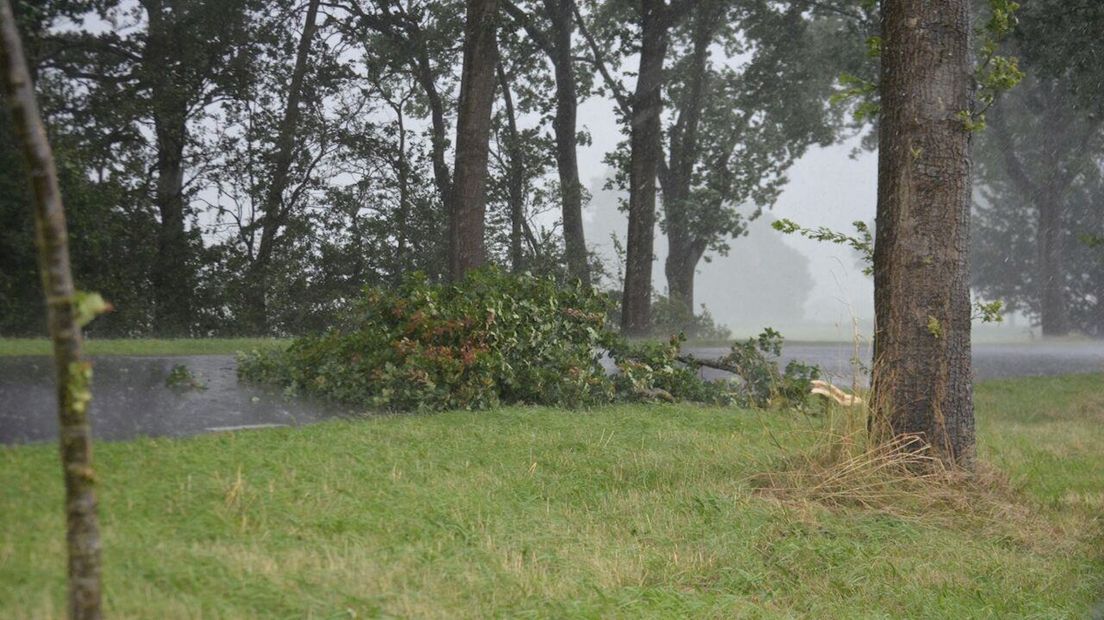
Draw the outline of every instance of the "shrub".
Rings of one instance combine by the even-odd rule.
[[[414,277],[395,289],[367,289],[342,327],[317,336],[297,339],[286,351],[251,352],[239,358],[239,375],[245,379],[282,385],[292,392],[305,392],[336,400],[391,410],[483,409],[503,403],[527,403],[572,407],[594,405],[619,400],[679,400],[725,404],[760,405],[779,395],[783,385],[785,397],[803,400],[809,388],[787,383],[775,364],[753,348],[746,351],[735,346],[727,361],[738,361],[743,381],[713,382],[700,378],[695,363],[680,355],[681,334],[664,343],[630,343],[610,328],[607,319],[609,297],[576,284],[562,285],[550,277],[506,274],[495,267],[471,272],[462,282],[451,285],[429,283],[424,277]],[[620,371],[611,377],[601,363],[607,352]]]
[[[238,373],[246,379],[278,383],[295,390],[387,409],[412,409],[487,408],[503,402],[576,406],[611,401],[614,386],[600,362],[612,333],[605,327],[605,301],[579,285],[561,286],[550,278],[508,275],[496,269],[474,271],[459,285],[436,285],[416,276],[395,290],[369,289],[358,303],[345,329],[296,340],[286,352],[255,352],[242,357]]]

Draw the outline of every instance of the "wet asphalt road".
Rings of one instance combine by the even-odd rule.
[[[301,425],[333,417],[355,415],[355,411],[331,404],[301,398],[287,399],[280,391],[237,382],[233,356],[127,357],[102,356],[94,359],[93,400],[90,411],[95,437],[101,440],[122,440],[145,436],[186,436],[252,427]],[[56,440],[57,431],[52,361],[46,357],[0,357],[0,445]],[[974,371],[979,380],[1008,377],[1097,372],[1104,370],[1104,343],[979,344],[974,346]],[[850,385],[855,374],[852,369],[853,347],[849,344],[814,344],[790,343],[783,349],[782,364],[794,359],[819,365],[827,376],[839,384]],[[182,390],[166,387],[166,378],[174,365],[183,364],[207,387],[202,390]],[[727,352],[721,348],[690,348],[685,351],[701,358],[715,358]],[[869,365],[870,350],[867,345],[858,352],[864,364]],[[704,370],[707,377],[720,377],[723,373]]]
[[[94,356],[93,399],[89,411],[94,436],[101,440],[122,440],[145,436],[188,436],[240,427],[269,426],[297,426],[336,416],[351,415],[350,411],[331,404],[299,398],[286,398],[280,390],[238,383],[234,356],[188,356],[166,357]],[[56,403],[52,359],[47,357],[0,357],[0,444],[52,441],[57,437]],[[183,363],[206,389],[169,388],[165,382],[173,367]]]

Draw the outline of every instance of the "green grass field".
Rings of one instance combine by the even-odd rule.
[[[862,493],[820,501],[815,493],[767,493],[756,481],[820,438],[821,419],[782,412],[756,412],[685,406],[620,406],[581,412],[534,408],[379,418],[177,440],[150,440],[97,445],[108,613],[114,618],[682,618],[1085,618],[1104,597],[1104,393],[1100,375],[992,382],[976,388],[982,461],[1005,479],[962,491],[957,504],[905,495],[879,499]],[[61,618],[64,610],[64,550],[59,467],[54,445],[0,448],[0,618]]]
[[[158,356],[177,355],[204,355],[229,354],[291,341],[268,338],[221,338],[199,339],[86,339],[84,352],[89,355],[154,355]],[[33,355],[50,355],[52,351],[50,341],[43,338],[0,338],[0,356]]]

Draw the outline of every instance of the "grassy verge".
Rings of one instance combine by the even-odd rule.
[[[1098,376],[994,382],[977,387],[982,458],[1012,480],[1014,506],[1000,519],[981,518],[964,505],[960,518],[933,518],[763,495],[750,480],[811,441],[818,422],[788,414],[673,406],[623,406],[578,413],[535,408],[383,418],[177,440],[150,440],[99,445],[108,609],[115,618],[562,617],[764,617],[861,618],[1085,617],[1104,594],[1100,515],[1104,510],[1104,391]],[[0,618],[61,617],[63,610],[63,526],[55,448],[46,445],[0,448]]]
[[[291,341],[268,338],[213,338],[207,339],[89,339],[85,340],[85,353],[91,355],[204,355],[229,354]],[[52,351],[50,341],[42,338],[0,338],[0,356],[31,355],[50,355]]]

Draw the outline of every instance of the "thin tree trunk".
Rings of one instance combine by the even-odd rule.
[[[452,281],[458,281],[470,270],[483,265],[485,261],[484,227],[485,191],[495,71],[497,60],[496,22],[497,0],[468,0],[465,31],[464,58],[458,109],[456,155],[454,168],[453,193],[449,215],[449,274]]]
[[[646,335],[650,331],[651,317],[652,270],[654,238],[656,195],[656,180],[661,150],[662,72],[667,49],[669,23],[663,0],[642,0],[642,35],[639,68],[636,87],[631,104],[631,120],[628,225],[625,276],[622,303],[621,325],[623,333],[632,336]]]
[[[970,134],[957,114],[972,109],[972,82],[969,39],[969,12],[967,0],[882,0],[882,33],[881,106],[877,224],[874,264],[876,321],[873,384],[876,398],[871,428],[877,438],[909,434],[920,435],[945,462],[971,465],[975,452],[970,340],[971,317],[968,282],[970,174]]]
[[[453,196],[453,183],[450,170],[446,160],[446,154],[448,143],[444,104],[435,82],[428,55],[423,47],[418,50],[417,58],[412,62],[412,70],[426,97],[430,110],[432,135],[431,146],[431,158],[436,186],[446,213],[452,213],[451,203]]]
[[[316,30],[316,21],[320,0],[310,0],[290,82],[288,87],[286,105],[276,144],[275,164],[262,207],[261,238],[246,279],[247,303],[246,322],[252,332],[259,335],[266,335],[269,331],[267,312],[268,272],[278,233],[286,223],[291,205],[284,205],[284,193],[289,183],[295,140],[300,114],[299,107],[311,44]]]
[[[503,66],[499,63],[497,69],[498,79],[502,94],[507,126],[506,150],[507,154],[507,198],[509,207],[511,227],[510,242],[511,270],[519,274],[524,268],[524,256],[522,242],[524,219],[524,204],[525,168],[524,155],[521,147],[510,85]]]
[[[68,562],[68,606],[70,619],[81,620],[101,619],[101,544],[97,515],[97,503],[91,453],[92,439],[86,411],[90,400],[91,364],[81,358],[82,339],[70,266],[65,215],[52,154],[36,103],[30,76],[9,0],[0,0],[0,69],[3,75],[3,85],[13,117],[15,131],[22,146],[33,191],[39,264],[47,306],[48,327],[53,344],[57,382],[60,453],[65,484]]]
[[[405,100],[393,105],[397,120],[398,130],[398,140],[397,151],[394,163],[397,174],[399,189],[399,207],[397,215],[397,235],[395,259],[395,263],[392,269],[392,279],[396,285],[400,284],[404,276],[403,269],[406,263],[407,244],[409,240],[409,218],[411,214],[412,207],[409,195],[409,165],[406,149],[406,139],[403,107]]]
[[[557,166],[560,184],[566,260],[569,274],[589,287],[590,276],[582,213],[582,185],[580,181],[577,158],[577,112],[578,98],[572,46],[574,0],[545,0],[546,11],[552,24],[551,58],[553,63],[556,89],[556,108],[553,127],[555,133]]]

